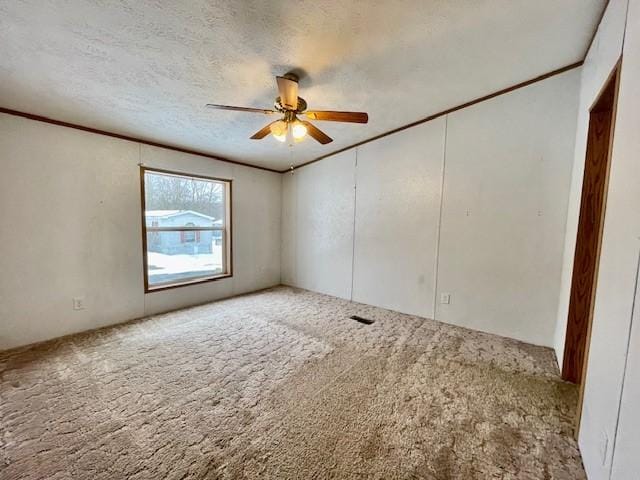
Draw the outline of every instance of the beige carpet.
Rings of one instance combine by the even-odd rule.
[[[342,479],[585,479],[579,453],[570,432],[577,396],[575,387],[559,381],[552,350],[281,286],[271,290],[50,342],[33,348],[1,353],[0,477],[4,479]],[[368,327],[348,318],[354,313],[376,321]]]

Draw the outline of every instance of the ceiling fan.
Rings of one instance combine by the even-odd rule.
[[[275,101],[274,109],[263,109],[213,104],[207,104],[206,107],[227,110],[266,114],[283,114],[282,118],[270,123],[249,138],[256,140],[264,139],[270,132],[273,137],[282,142],[288,141],[302,141],[307,134],[323,145],[333,141],[331,138],[307,120],[300,120],[297,116],[304,116],[313,120],[358,123],[368,123],[368,114],[363,112],[323,111],[307,111],[307,102],[302,98],[298,97],[298,78],[294,73],[276,77],[279,94]]]

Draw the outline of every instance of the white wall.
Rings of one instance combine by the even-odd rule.
[[[452,294],[451,305],[438,304],[436,319],[443,321],[547,346],[552,345],[557,311],[567,204],[574,144],[579,72],[575,71],[451,114],[448,119],[438,283],[438,291]]]
[[[423,317],[434,318],[434,302],[436,259],[440,210],[445,124],[444,117],[369,143],[357,149],[357,182],[353,290],[353,300]]]
[[[0,349],[5,349],[223,297],[278,284],[280,280],[280,249],[281,175],[89,133],[1,114],[0,123],[0,227]],[[234,277],[213,282],[144,295],[142,263],[139,166],[141,161],[149,166],[233,179],[233,231]],[[72,310],[72,297],[85,296],[86,310]]]
[[[612,0],[587,58],[582,80],[581,109],[576,146],[576,162],[570,212],[565,255],[568,272],[572,261],[582,179],[588,121],[587,111],[623,50],[623,59],[606,210],[585,389],[584,404],[579,441],[585,467],[590,480],[609,479],[636,479],[640,470],[640,418],[637,407],[640,402],[640,338],[637,321],[631,328],[635,302],[635,316],[637,320],[637,277],[640,248],[640,170],[638,162],[640,147],[640,0],[630,0],[628,16],[626,0]],[[557,348],[562,346],[566,324],[566,309],[570,286],[567,282],[563,291],[564,299],[559,314]]]
[[[602,280],[611,284],[610,290],[598,292],[598,330],[594,329],[594,343],[608,343],[608,326],[613,315],[621,315],[623,327],[628,327],[626,337],[628,349],[620,398],[620,412],[612,464],[612,479],[629,480],[637,478],[640,471],[640,381],[640,284],[639,280],[640,238],[640,133],[640,0],[630,0],[623,53],[624,57],[618,105],[618,111],[608,205],[604,240],[607,245],[607,256],[603,258],[600,270]],[[590,371],[587,386],[590,392],[602,388]],[[625,311],[612,311],[618,301],[624,303]],[[603,356],[597,360],[608,366],[607,357]],[[625,314],[630,312],[632,316],[627,326]],[[635,279],[633,273],[634,261],[636,265]],[[635,293],[632,298],[632,291],[635,280]]]
[[[558,360],[562,369],[563,354],[567,322],[577,229],[583,178],[589,118],[589,110],[621,55],[627,7],[627,0],[611,0],[586,57],[582,70],[573,168],[564,249],[560,299],[558,311],[554,344]]]
[[[573,155],[580,73],[577,69],[370,143],[303,168],[286,177],[283,190],[283,282],[379,306],[428,317],[436,319],[548,346],[553,344],[568,193]],[[434,305],[434,298],[444,292],[452,294],[450,305]],[[330,234],[324,237],[317,233],[319,225]],[[330,239],[341,248],[324,245]],[[340,189],[336,200],[331,199],[335,189]],[[312,258],[304,259],[301,252],[307,252]],[[323,258],[318,255],[325,251],[331,254]]]
[[[640,469],[640,413],[638,409],[640,402],[640,284],[637,284],[634,301],[633,318],[629,340],[629,348],[627,360],[625,365],[626,373],[624,377],[624,387],[621,394],[620,412],[612,462],[612,474],[610,478],[624,480],[636,480]]]
[[[354,202],[354,183],[355,151],[351,150],[290,173],[283,174],[283,217],[287,221],[283,222],[282,267],[282,279],[283,283],[347,299],[351,299]]]

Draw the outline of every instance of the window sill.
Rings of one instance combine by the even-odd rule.
[[[145,294],[177,288],[195,285],[205,283],[211,282],[232,277],[232,272],[227,274],[222,274],[209,277],[196,278],[192,280],[175,283],[165,284],[159,284],[156,286],[145,286]]]

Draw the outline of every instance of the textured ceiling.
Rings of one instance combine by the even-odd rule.
[[[472,99],[581,60],[606,0],[392,0],[384,1],[288,0],[126,1],[104,0],[0,0],[0,106],[100,129],[197,150],[266,167],[282,169],[320,156]],[[255,142],[248,138],[271,118],[262,115],[204,109],[206,102],[270,108],[276,95],[274,76],[295,68],[303,72],[299,87],[310,108],[367,111],[371,117],[368,125],[315,122],[335,140],[324,147],[309,139],[289,149],[271,137]]]

